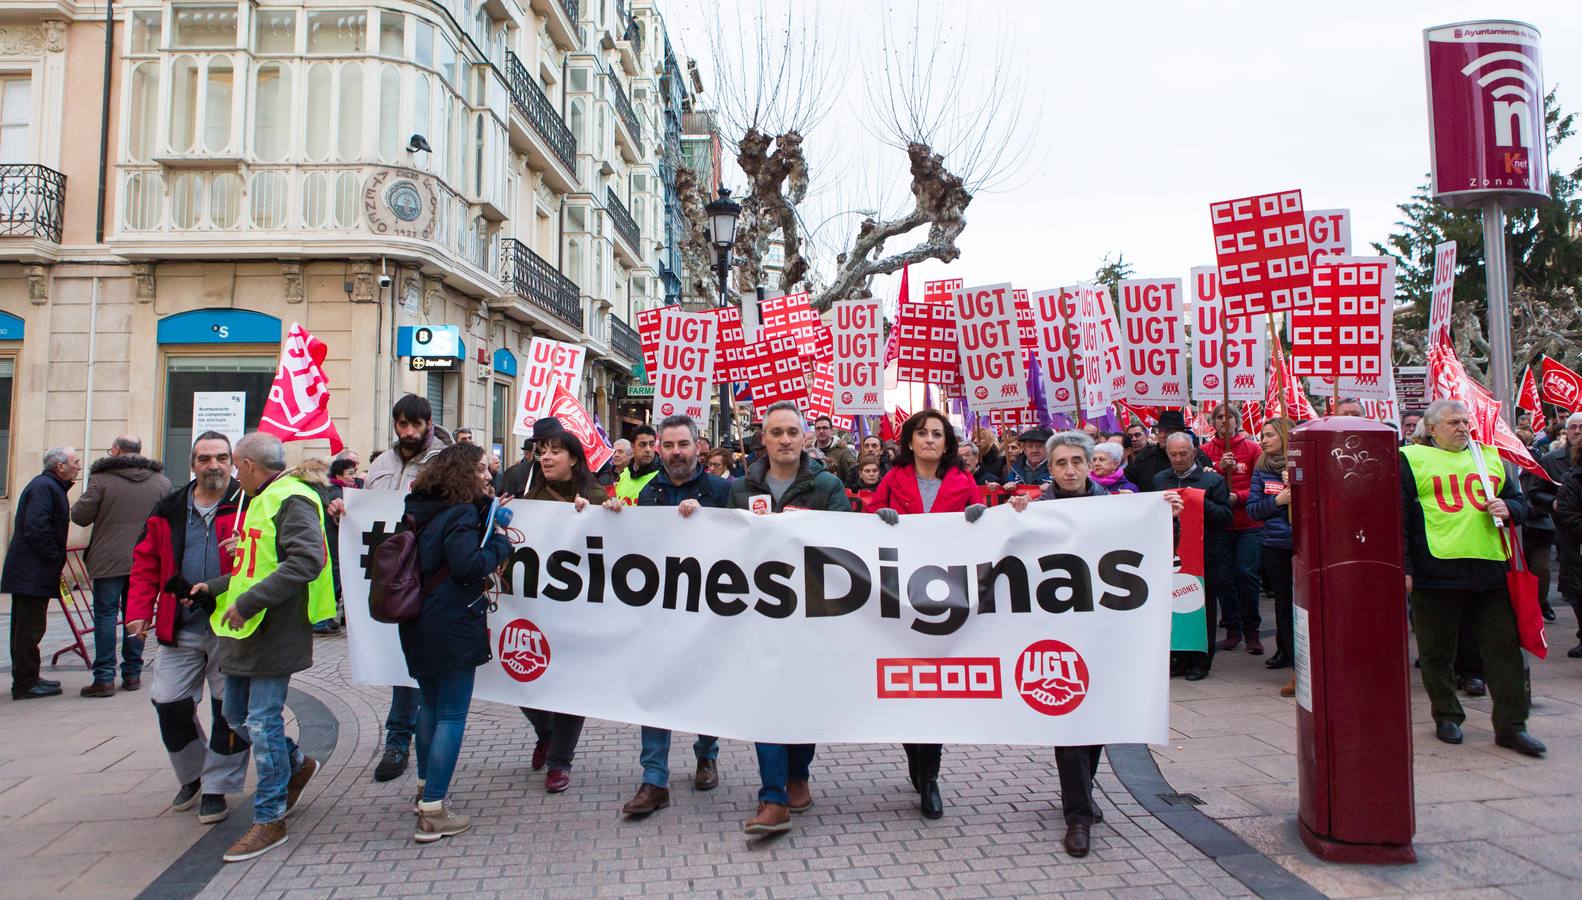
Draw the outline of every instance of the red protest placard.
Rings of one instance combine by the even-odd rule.
[[[1224,314],[1222,298],[1219,293],[1216,270],[1212,267],[1193,267],[1191,271],[1190,287],[1193,319],[1191,399],[1195,401],[1223,400],[1256,402],[1263,399],[1265,390],[1264,327],[1250,318],[1233,318]]]
[[[1328,209],[1324,210],[1305,210],[1310,261],[1312,265],[1351,255],[1351,234],[1349,209]]]
[[[782,335],[763,339],[747,345],[747,373],[755,412],[759,415],[773,403],[788,400],[805,409],[808,401],[808,390],[801,356],[793,338]]]
[[[730,382],[741,382],[746,380],[746,352],[740,307],[726,306],[710,310],[718,319],[716,334],[714,380],[716,384]]]
[[[836,409],[848,414],[884,414],[884,390],[881,361],[882,345],[881,301],[875,298],[846,300],[833,304],[835,355],[832,359]]]
[[[923,302],[948,304],[953,302],[954,293],[963,287],[963,279],[957,278],[955,279],[946,279],[924,282]]]
[[[1075,417],[1078,413],[1083,369],[1079,349],[1077,287],[1072,286],[1034,292],[1030,301],[1036,324],[1037,344],[1034,351],[1039,367],[1046,408],[1049,412]]]
[[[1015,289],[1012,293],[1020,347],[1025,351],[1030,351],[1036,349],[1038,342],[1037,324],[1033,312],[1028,289]]]
[[[1291,312],[1289,362],[1291,376],[1382,376],[1385,372],[1386,317],[1390,316],[1393,297],[1393,260],[1353,257],[1341,262],[1327,262],[1314,268],[1312,306],[1296,309]]]
[[[1119,283],[1119,304],[1124,323],[1126,371],[1130,382],[1128,396],[1136,402],[1157,405],[1179,405],[1186,402],[1187,358],[1183,318],[1184,294],[1181,279],[1155,279],[1151,280],[1124,280]]]
[[[1312,274],[1307,235],[1307,224],[1300,191],[1296,190],[1211,203],[1211,215],[1224,315],[1235,318],[1305,307],[1312,302]]]
[[[636,316],[636,324],[640,339],[646,372],[648,373],[649,383],[652,383],[653,373],[656,368],[657,349],[660,335],[660,317],[663,307],[639,310]]]
[[[821,361],[829,359],[833,356],[833,342],[819,315],[811,308],[809,294],[804,292],[767,299],[760,305],[761,325],[761,337],[790,336],[795,339],[800,352]]]
[[[900,380],[938,384],[958,383],[960,379],[954,303],[916,302],[899,303],[897,327],[899,334],[898,341],[897,372]]]
[[[1024,406],[1028,402],[1024,364],[1016,320],[1016,310],[1009,283],[961,289],[955,293],[955,307],[962,374],[967,402],[972,409],[980,412],[995,408]]]
[[[657,358],[658,365],[651,373],[655,386],[652,407],[655,420],[675,414],[690,416],[697,421],[708,416],[710,387],[713,383],[714,354],[718,319],[706,313],[691,313],[676,307],[666,307],[660,318],[660,336]]]

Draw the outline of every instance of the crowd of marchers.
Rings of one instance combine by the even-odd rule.
[[[122,691],[142,688],[145,637],[151,630],[160,647],[149,664],[154,719],[179,787],[170,804],[210,824],[225,819],[251,758],[257,771],[253,826],[224,853],[225,861],[251,860],[288,840],[287,820],[319,766],[286,733],[283,710],[290,677],[312,666],[314,638],[343,624],[335,536],[348,487],[402,492],[422,580],[421,611],[399,625],[401,647],[416,688],[393,687],[375,781],[400,780],[415,756],[416,784],[404,797],[419,843],[463,834],[472,822],[450,804],[478,667],[490,659],[487,629],[490,591],[511,550],[507,501],[519,498],[620,511],[624,506],[669,507],[683,520],[701,508],[867,512],[894,526],[902,515],[961,515],[970,525],[996,500],[1022,512],[1030,503],[1152,491],[1179,518],[1185,489],[1203,492],[1207,652],[1172,654],[1171,673],[1195,681],[1207,677],[1216,652],[1264,653],[1261,596],[1272,595],[1276,624],[1270,670],[1293,665],[1292,508],[1286,449],[1293,423],[1274,418],[1248,436],[1233,404],[1216,407],[1207,441],[1190,431],[1180,411],[1166,410],[1151,429],[1136,423],[1113,435],[1096,428],[959,433],[946,414],[930,408],[907,418],[894,441],[864,435],[853,453],[829,421],[784,402],[768,407],[744,444],[711,447],[693,420],[678,415],[635,430],[600,471],[591,470],[583,444],[551,417],[536,421],[520,462],[506,470],[461,427],[453,436],[434,422],[428,402],[408,394],[391,410],[395,443],[373,456],[365,476],[354,451],[288,468],[280,439],[255,432],[235,443],[216,431],[198,435],[191,450],[189,482],[176,489],[134,436],[118,437],[75,502],[68,497],[82,471],[74,448],[53,448],[19,498],[0,588],[11,595],[12,697],[19,700],[59,695],[60,683],[42,678],[39,651],[49,600],[60,592],[69,522],[93,527],[85,561],[94,593],[94,677],[83,696],[114,696],[118,653]],[[1491,447],[1472,442],[1470,412],[1457,401],[1438,401],[1403,421],[1399,492],[1405,526],[1404,591],[1380,587],[1411,619],[1438,739],[1462,743],[1459,692],[1491,695],[1496,744],[1535,757],[1546,748],[1527,732],[1528,678],[1506,580],[1505,528],[1520,527],[1548,619],[1549,556],[1558,551],[1560,592],[1582,614],[1582,412],[1533,440],[1535,455],[1553,480],[1518,472]],[[758,744],[758,811],[742,827],[752,835],[780,833],[813,804],[814,745]],[[1067,853],[1087,855],[1092,826],[1103,819],[1092,793],[1102,746],[1055,748]],[[530,763],[550,794],[569,789],[583,717],[523,708],[535,734]],[[669,730],[642,726],[637,751],[642,781],[620,813],[643,818],[670,806]],[[902,746],[922,817],[945,814],[941,745],[907,744]],[[720,784],[717,737],[698,735],[693,742],[693,790],[710,791]],[[1479,502],[1446,504],[1435,486],[1481,474],[1491,479]],[[1336,415],[1362,411],[1341,400]],[[208,728],[200,710],[208,688]]]

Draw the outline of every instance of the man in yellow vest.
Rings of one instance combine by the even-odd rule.
[[[1492,715],[1496,744],[1529,756],[1542,757],[1547,748],[1527,732],[1528,697],[1517,626],[1505,580],[1506,558],[1499,529],[1519,526],[1527,517],[1528,505],[1495,447],[1471,442],[1471,410],[1458,400],[1438,400],[1423,414],[1421,439],[1402,448],[1400,472],[1405,531],[1405,564],[1414,630],[1417,636],[1422,680],[1430,701],[1438,739],[1460,745],[1465,714],[1457,698],[1453,671],[1459,624],[1466,619],[1480,649],[1493,706]]]
[[[657,432],[651,425],[641,425],[635,431],[632,443],[633,453],[629,466],[621,471],[616,482],[616,497],[623,505],[635,506],[642,491],[658,472],[660,467],[656,451]]]
[[[291,675],[312,666],[313,623],[334,616],[335,606],[320,496],[301,471],[285,473],[284,447],[278,437],[257,431],[241,438],[234,450],[237,477],[250,500],[239,528],[231,573],[193,587],[193,597],[214,597],[211,627],[220,640],[220,667],[226,678],[223,714],[236,732],[251,742],[257,773],[253,825],[224,855],[225,862],[238,862],[259,856],[287,840],[285,820],[319,766],[284,733],[283,709]]]

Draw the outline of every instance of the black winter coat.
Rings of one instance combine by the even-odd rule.
[[[677,484],[671,481],[668,473],[662,466],[640,491],[637,503],[638,507],[674,507],[689,499],[694,499],[704,508],[725,508],[729,505],[730,483],[717,476],[707,473],[701,465],[697,465],[689,478],[684,482]]]
[[[69,523],[68,484],[62,482],[51,473],[43,472],[33,478],[23,490],[17,502],[11,538],[0,579],[0,593],[49,598],[59,596],[61,575],[65,562]]]
[[[1231,527],[1233,517],[1228,485],[1223,476],[1199,462],[1184,475],[1178,475],[1168,466],[1156,475],[1152,483],[1152,489],[1160,491],[1196,488],[1204,490],[1204,502],[1205,530],[1207,534],[1214,534]]]
[[[472,504],[451,504],[427,494],[413,493],[407,495],[405,509],[420,530],[418,540],[419,568],[426,581],[448,563],[451,572],[424,601],[418,619],[398,625],[409,672],[415,679],[480,666],[492,659],[487,626],[489,600],[485,592],[489,575],[512,553],[509,540],[497,531],[483,542],[482,529],[489,502],[487,498]]]
[[[1141,491],[1161,490],[1155,483],[1159,474],[1170,471],[1171,467],[1164,443],[1157,443],[1134,451],[1132,459],[1125,467],[1125,477]],[[1212,469],[1213,464],[1200,448],[1197,452],[1197,464],[1205,468]],[[1195,434],[1192,438],[1197,441]]]
[[[1558,586],[1563,596],[1568,600],[1582,601],[1582,469],[1571,469],[1560,484],[1553,507],[1553,519],[1556,531],[1555,541],[1559,562]]]

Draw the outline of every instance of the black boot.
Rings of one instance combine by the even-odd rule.
[[[912,786],[915,791],[920,789],[918,758],[918,744],[903,743],[903,748],[906,753],[908,760],[909,778]]]
[[[918,749],[918,787],[920,799],[920,809],[924,818],[937,819],[943,816],[944,806],[937,782],[940,766],[942,751],[942,745],[921,745]]]

